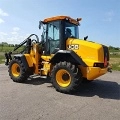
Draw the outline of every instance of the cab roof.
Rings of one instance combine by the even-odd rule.
[[[42,21],[45,23],[47,23],[52,21],[61,20],[68,20],[72,23],[78,25],[79,25],[79,21],[76,20],[68,16],[56,16],[48,18],[47,18]]]

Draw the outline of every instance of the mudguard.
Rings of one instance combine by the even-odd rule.
[[[85,67],[87,66],[84,62],[74,51],[70,50],[60,50],[57,52],[56,53],[50,60],[50,63],[54,63],[53,64],[57,63],[61,61],[66,61],[70,62],[74,64],[81,65]]]
[[[20,59],[24,65],[25,66],[25,70],[28,70],[29,68],[28,62],[27,61],[25,55],[19,54],[18,54],[14,55],[15,60],[16,59]]]

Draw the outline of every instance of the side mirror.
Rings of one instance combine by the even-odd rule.
[[[39,29],[41,29],[42,23],[43,25],[42,21],[39,21]]]
[[[87,36],[83,38],[85,39],[83,40],[87,40],[88,36]]]

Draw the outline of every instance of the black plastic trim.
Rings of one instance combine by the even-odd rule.
[[[57,63],[61,61],[65,61],[70,62],[74,64],[81,65],[85,67],[87,67],[87,66],[82,59],[82,58],[79,57],[74,51],[70,50],[60,50],[51,58],[50,63],[54,63],[53,64]]]
[[[107,57],[107,61],[109,61],[109,50],[107,46],[103,45],[104,55],[104,60],[106,56]]]

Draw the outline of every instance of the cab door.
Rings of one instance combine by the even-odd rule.
[[[60,48],[60,21],[54,21],[49,23],[48,24],[47,39],[46,47],[47,53],[47,55],[55,54]]]

